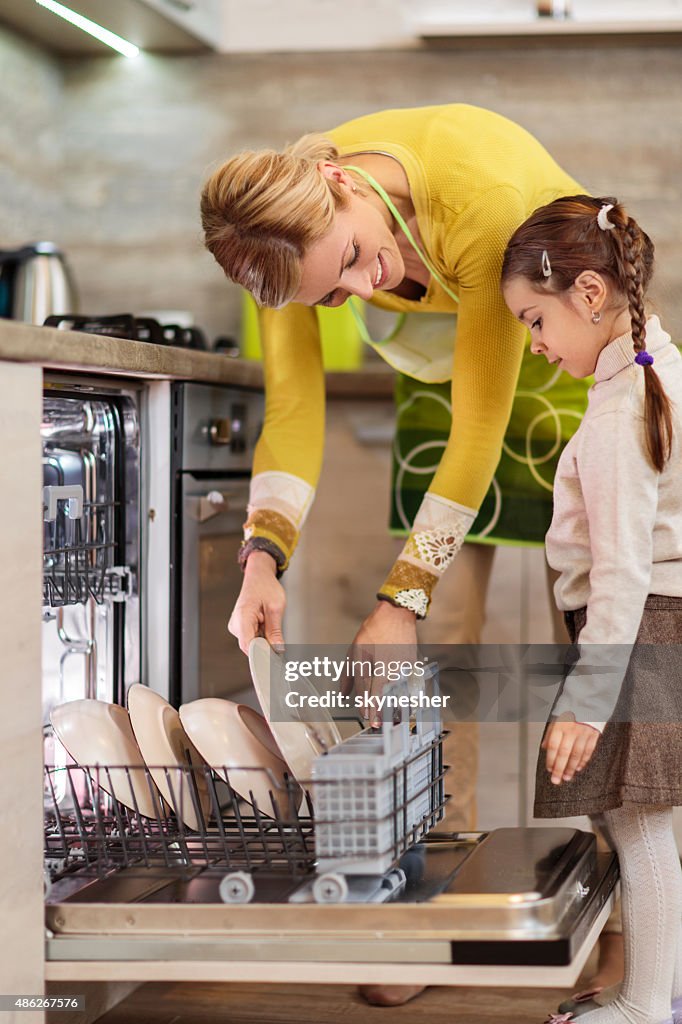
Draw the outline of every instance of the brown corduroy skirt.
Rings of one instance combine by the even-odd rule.
[[[540,748],[536,769],[535,816],[543,818],[591,814],[619,807],[625,802],[682,806],[682,607],[682,598],[651,595],[647,598],[636,645],[657,645],[650,658],[641,648],[633,653],[616,711],[606,726],[589,764],[569,782],[553,785],[546,769],[546,751]],[[586,621],[585,608],[565,615],[571,641],[575,644]]]

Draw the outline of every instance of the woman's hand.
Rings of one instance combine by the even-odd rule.
[[[554,720],[547,729],[540,748],[547,750],[546,767],[551,774],[551,782],[558,785],[571,780],[576,772],[580,772],[589,762],[593,754],[600,736],[598,729],[586,724],[573,721]]]
[[[244,577],[240,593],[228,623],[228,629],[238,640],[240,649],[247,655],[251,639],[262,634],[275,649],[283,648],[282,620],[286,603],[286,597],[284,589],[276,577],[276,564],[274,558],[265,551],[254,550],[250,553],[245,566]]]
[[[387,661],[414,662],[417,652],[416,615],[411,611],[394,605],[386,601],[378,601],[376,606],[362,624],[355,637],[349,655],[353,661],[366,665],[376,660]],[[342,692],[349,693],[355,688],[357,692],[362,692],[367,695],[380,693],[387,680],[384,676],[376,676],[364,670],[354,674],[342,688]],[[364,718],[371,718],[371,725],[381,725],[381,716],[377,710],[366,707],[363,713]]]
[[[364,646],[371,645],[384,645],[389,646],[400,645],[405,648],[410,647],[416,652],[417,638],[415,613],[408,609],[397,607],[386,601],[380,600],[360,627],[354,641],[354,645]],[[401,657],[402,651],[394,656]]]

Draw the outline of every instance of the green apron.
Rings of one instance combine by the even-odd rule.
[[[531,353],[529,338],[524,353],[510,420],[505,433],[502,453],[490,487],[467,537],[471,541],[496,544],[542,545],[551,520],[553,479],[561,451],[578,426],[587,406],[588,380],[576,380]],[[397,377],[395,391],[397,411],[393,455],[390,528],[394,535],[406,536],[437,468],[450,433],[451,413],[450,383],[426,384],[402,374]]]
[[[505,434],[502,453],[493,480],[467,538],[480,543],[530,545],[542,545],[551,520],[553,481],[558,459],[567,441],[574,434],[587,407],[587,393],[592,379],[576,380],[531,353],[528,334],[510,419]],[[390,531],[397,536],[407,536],[421,503],[435,473],[449,438],[452,412],[450,376],[456,333],[456,314],[417,313],[399,314],[392,331],[379,342],[370,337],[364,319],[350,302],[361,335],[398,373],[395,390],[397,410],[393,454]],[[427,269],[455,302],[459,301],[422,252],[385,190],[365,170],[349,164],[347,168],[360,174],[383,199]]]

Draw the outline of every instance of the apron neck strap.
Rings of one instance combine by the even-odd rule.
[[[355,165],[343,165],[345,170],[353,171],[361,176],[377,193],[383,201],[395,219],[411,245],[424,265],[449,297],[458,303],[458,297],[443,280],[414,238],[404,219],[384,188],[365,170]]]

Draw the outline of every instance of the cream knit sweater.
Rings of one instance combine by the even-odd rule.
[[[554,588],[559,609],[574,610],[587,606],[587,622],[579,637],[580,659],[567,681],[554,714],[572,711],[577,721],[588,722],[602,731],[606,720],[612,714],[648,594],[682,597],[682,357],[655,315],[647,320],[646,348],[655,358],[654,367],[673,405],[674,438],[671,458],[660,475],[652,466],[646,452],[644,413],[644,369],[635,363],[631,333],[613,340],[601,351],[595,370],[595,383],[588,393],[588,408],[581,425],[562,453],[555,478],[553,519],[545,541],[549,564],[561,574]]]

